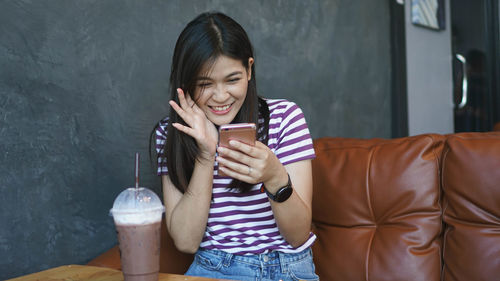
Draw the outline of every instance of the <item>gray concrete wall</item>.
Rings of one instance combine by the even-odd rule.
[[[295,101],[303,108],[313,136],[390,137],[390,73],[389,10],[386,1],[325,0],[319,1],[184,1],[126,1],[118,0],[96,1],[0,1],[0,280],[66,264],[82,264],[116,244],[115,230],[108,212],[116,195],[124,188],[133,184],[133,163],[135,151],[142,154],[142,184],[160,193],[160,184],[147,159],[149,133],[156,122],[168,113],[166,92],[173,46],[183,26],[196,15],[207,10],[220,10],[235,18],[248,32],[255,46],[258,88],[261,95],[273,98],[285,98]]]
[[[452,70],[451,35],[449,1],[445,0],[446,6],[445,14],[446,16],[446,30],[436,31],[411,24],[411,1],[407,0],[405,10],[406,32],[407,72],[408,123],[409,135],[415,135],[425,133],[452,133],[454,129],[453,126],[453,99]]]

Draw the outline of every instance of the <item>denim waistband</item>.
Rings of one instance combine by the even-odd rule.
[[[287,264],[298,261],[308,258],[312,258],[312,252],[310,248],[307,249],[298,253],[285,253],[277,251],[273,251],[268,253],[249,255],[238,255],[229,253],[219,250],[203,249],[199,249],[198,252],[205,252],[205,253],[218,256],[224,260],[223,264],[229,265],[231,261],[235,261],[252,265],[259,266],[273,266],[280,265],[285,268]]]

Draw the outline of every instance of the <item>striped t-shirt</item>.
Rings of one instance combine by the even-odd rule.
[[[228,177],[221,177],[217,175],[217,162],[214,162],[214,169],[212,199],[206,229],[200,247],[206,249],[215,249],[234,254],[259,254],[277,251],[288,253],[294,253],[302,251],[312,245],[317,237],[311,232],[307,241],[302,245],[296,248],[287,243],[280,233],[275,221],[269,200],[265,192],[261,192],[261,184],[256,184],[248,193],[241,193],[235,189],[231,190],[228,187],[232,179]],[[268,147],[273,151],[283,165],[315,157],[312,141],[302,110],[294,103],[283,99],[266,100],[270,111]],[[165,158],[162,149],[166,139],[166,127],[168,123],[168,118],[161,121],[156,131],[156,147],[158,154],[158,175],[168,175],[168,171]],[[258,122],[263,122],[262,118]]]

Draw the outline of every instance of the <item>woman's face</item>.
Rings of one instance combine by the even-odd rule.
[[[247,94],[248,82],[251,78],[251,69],[253,62],[253,58],[249,58],[248,69],[239,61],[226,56],[219,56],[214,63],[204,67],[201,72],[202,74],[197,78],[194,99],[199,108],[203,110],[208,119],[216,125],[222,125],[231,123],[241,108]]]

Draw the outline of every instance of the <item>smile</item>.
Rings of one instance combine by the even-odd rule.
[[[209,106],[210,109],[213,113],[218,114],[225,114],[230,111],[232,104],[226,104],[228,105],[220,106]]]

